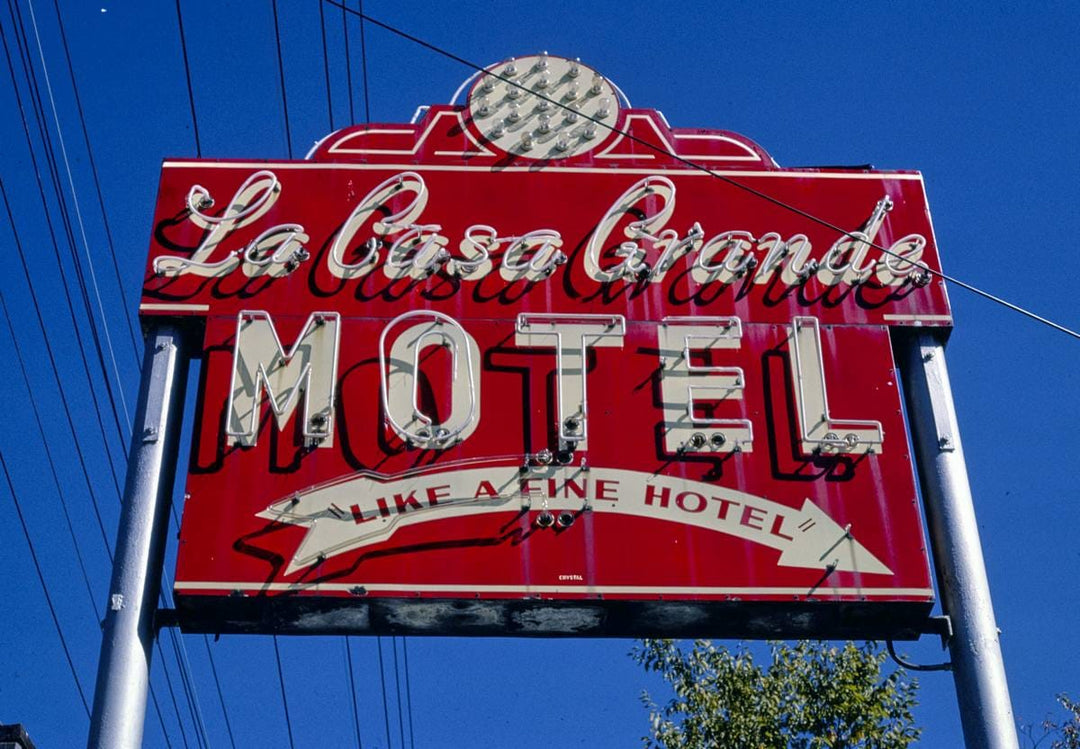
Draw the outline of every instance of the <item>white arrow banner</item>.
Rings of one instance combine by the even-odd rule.
[[[285,573],[289,574],[330,557],[386,541],[401,527],[453,518],[504,512],[531,511],[613,513],[685,524],[730,535],[779,550],[778,566],[892,575],[890,570],[854,538],[850,527],[841,527],[808,498],[799,509],[724,487],[668,476],[618,469],[572,466],[532,467],[524,474],[518,464],[483,462],[389,476],[364,471],[304,490],[272,504],[257,517],[308,528]]]

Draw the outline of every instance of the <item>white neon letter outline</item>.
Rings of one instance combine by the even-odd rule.
[[[378,259],[378,241],[374,236],[364,243],[367,253],[358,262],[350,264],[343,260],[349,243],[359,230],[376,211],[397,193],[404,190],[415,194],[415,198],[403,209],[381,221],[375,221],[371,227],[375,233],[385,235],[408,228],[425,209],[428,199],[428,190],[422,176],[415,172],[407,171],[388,178],[372,189],[357,204],[336,236],[328,257],[328,268],[335,277],[349,279],[364,276],[372,270]]]
[[[263,391],[267,394],[279,431],[283,430],[296,407],[298,395],[303,390],[304,408],[302,434],[307,442],[322,447],[333,447],[334,406],[337,372],[340,329],[340,315],[335,312],[317,312],[310,315],[292,347],[286,353],[269,313],[262,311],[242,311],[238,314],[234,345],[232,376],[226,414],[226,435],[232,445],[255,446],[258,436],[258,423]],[[297,372],[296,355],[308,346],[307,358]],[[250,409],[246,416],[236,411],[240,404]],[[319,410],[312,415],[311,406],[313,399],[319,403]],[[248,360],[257,362],[253,379]],[[288,395],[280,402],[282,389]]]
[[[385,419],[397,435],[407,441],[427,449],[445,449],[467,438],[478,425],[480,414],[480,402],[476,372],[479,367],[479,352],[471,337],[458,322],[448,315],[432,310],[413,310],[397,316],[384,327],[379,340],[380,384],[381,398]],[[452,350],[453,383],[451,412],[446,421],[438,425],[419,409],[418,385],[419,359],[420,351],[429,344],[424,344],[425,338],[439,336]],[[405,347],[411,344],[414,348],[411,377],[409,400],[412,410],[410,422],[419,421],[423,426],[412,431],[395,416],[400,403],[391,401],[390,375],[387,370],[386,340],[390,331],[402,321],[423,316],[435,318],[431,323],[435,328],[421,324],[410,327],[398,336],[392,349],[411,332],[419,332]],[[454,426],[459,377],[459,347],[464,347],[468,376],[469,407],[460,424]],[[392,357],[390,362],[401,362],[400,358]],[[443,328],[444,323],[449,325],[449,329]]]
[[[626,275],[647,268],[641,261],[644,251],[636,241],[644,237],[656,239],[658,233],[670,218],[675,208],[676,187],[670,180],[659,176],[649,176],[640,180],[624,192],[608,209],[589,241],[584,258],[584,268],[589,277],[598,282],[610,282],[622,278]],[[615,254],[625,258],[622,263],[607,269],[599,268],[600,252],[621,217],[628,212],[638,203],[653,194],[659,195],[664,201],[663,208],[659,212],[628,224],[624,230],[624,235],[632,241],[621,243]]]
[[[209,232],[190,257],[162,255],[154,259],[153,266],[155,274],[166,276],[178,276],[188,273],[202,277],[216,277],[226,275],[236,268],[239,263],[243,248],[231,252],[219,261],[210,262],[209,258],[225,238],[233,231],[248,225],[260,218],[274,205],[281,190],[281,185],[274,173],[268,170],[260,170],[249,176],[236,191],[221,216],[213,216],[202,212],[202,207],[212,205],[214,201],[205,187],[197,184],[192,186],[185,199],[190,221]]]
[[[622,347],[626,329],[626,321],[622,315],[569,314],[543,313],[535,314],[519,313],[516,323],[515,345],[523,347],[554,347],[556,352],[557,426],[560,450],[586,449],[588,430],[588,403],[586,382],[587,352],[588,347]],[[567,358],[576,360],[580,378],[573,378],[568,373]],[[565,401],[576,396],[578,407],[568,415]],[[577,421],[577,428],[571,429],[567,422],[573,419]],[[554,338],[554,343],[545,340]]]
[[[696,417],[694,413],[695,391],[709,393],[705,398],[715,400],[742,399],[746,381],[742,367],[722,366],[695,366],[691,359],[691,349],[738,349],[742,336],[741,321],[736,317],[664,317],[657,329],[661,361],[661,394],[664,417],[665,448],[670,452],[705,453],[751,452],[754,431],[748,419]],[[702,341],[705,345],[691,346],[693,341]],[[700,384],[690,384],[694,379]]]
[[[795,396],[801,449],[809,453],[848,454],[865,454],[879,452],[884,438],[881,421],[871,420],[836,419],[830,415],[828,402],[818,318],[807,316],[795,316],[792,321],[790,363],[792,376],[795,383]]]

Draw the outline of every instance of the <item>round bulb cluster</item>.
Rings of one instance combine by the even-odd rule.
[[[487,144],[505,152],[530,159],[560,159],[583,154],[598,146],[611,131],[602,125],[614,126],[619,112],[619,99],[613,86],[600,74],[577,61],[543,54],[515,59],[492,66],[479,75],[468,96],[469,116]]]

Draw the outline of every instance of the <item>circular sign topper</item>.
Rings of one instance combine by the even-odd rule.
[[[620,106],[616,88],[597,72],[575,60],[543,54],[515,59],[491,66],[477,77],[468,95],[468,107],[471,119],[489,145],[516,156],[534,159],[559,159],[587,153],[608,138],[618,115]]]

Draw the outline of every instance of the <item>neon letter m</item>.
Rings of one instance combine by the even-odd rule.
[[[309,316],[300,334],[289,351],[285,352],[269,314],[262,311],[243,311],[238,314],[231,385],[227,413],[226,433],[230,444],[252,446],[256,444],[263,393],[265,389],[279,431],[284,429],[302,397],[304,403],[302,433],[306,442],[329,448],[333,445],[334,405],[340,318],[337,313],[314,313]]]

